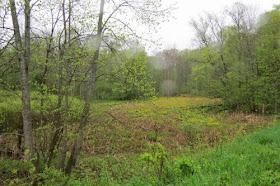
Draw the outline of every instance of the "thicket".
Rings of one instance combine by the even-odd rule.
[[[149,27],[156,25],[170,9],[163,10],[158,0],[150,1],[121,1],[117,3],[110,1],[101,0],[97,2],[89,1],[39,1],[33,2],[29,0],[23,1],[5,0],[1,2],[0,11],[1,26],[0,35],[0,78],[1,92],[4,96],[0,106],[1,120],[0,136],[18,136],[17,156],[23,157],[34,166],[30,173],[32,178],[45,167],[54,167],[70,175],[76,164],[78,156],[83,146],[84,130],[89,120],[93,120],[91,111],[99,109],[92,107],[92,99],[145,99],[155,96],[155,91],[146,52],[138,43],[139,34],[134,31],[133,24],[143,23]],[[5,145],[1,150],[5,153],[9,152]],[[8,143],[13,142],[12,138],[8,138]],[[136,17],[137,21],[128,17]],[[1,90],[10,91],[8,94]],[[20,147],[23,141],[24,146]]]

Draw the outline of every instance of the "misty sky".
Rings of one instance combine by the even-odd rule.
[[[178,9],[173,11],[173,17],[176,17],[170,20],[170,22],[162,24],[157,36],[162,38],[161,42],[163,46],[160,48],[165,49],[176,47],[175,48],[179,49],[192,48],[192,39],[194,36],[193,30],[189,24],[190,19],[197,17],[205,12],[219,12],[223,11],[225,7],[229,7],[229,6],[238,1],[234,0],[177,0],[178,4]],[[262,13],[273,9],[273,5],[280,4],[280,0],[239,0],[238,2],[255,7],[259,13]],[[170,3],[170,0],[163,0],[163,3]]]

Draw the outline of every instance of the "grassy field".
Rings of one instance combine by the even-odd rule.
[[[45,168],[45,171],[39,174],[39,179],[43,185],[97,185],[275,185],[279,184],[280,176],[279,170],[280,162],[280,128],[271,116],[231,112],[224,109],[221,100],[198,97],[175,97],[171,98],[162,98],[145,101],[132,101],[128,102],[112,101],[93,101],[89,123],[85,130],[83,150],[79,157],[77,168],[69,179],[60,172],[52,168]],[[25,177],[31,167],[22,161],[3,158],[0,164],[0,183],[8,185],[20,185],[26,183]],[[76,135],[75,123],[69,133],[70,138]],[[264,130],[263,129],[274,126],[273,128]]]

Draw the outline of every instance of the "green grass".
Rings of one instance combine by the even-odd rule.
[[[278,125],[244,137],[237,138],[231,142],[206,150],[194,154],[174,156],[165,149],[164,156],[163,171],[160,180],[157,173],[157,168],[159,168],[159,159],[156,159],[162,151],[155,150],[154,146],[141,155],[131,153],[115,155],[109,155],[97,157],[89,157],[83,154],[80,162],[81,168],[78,172],[92,175],[95,184],[100,185],[199,185],[261,185],[280,185],[280,126]],[[147,158],[151,158],[150,163],[146,162]]]
[[[280,126],[275,126],[275,127],[261,131],[261,132],[242,138],[237,139],[232,143],[229,144],[225,147],[220,147],[210,152],[206,152],[196,158],[196,160],[201,167],[201,172],[195,174],[183,180],[182,179],[182,184],[187,183],[191,185],[280,185]]]
[[[276,126],[242,138],[237,138],[232,142],[214,149],[205,151],[201,153],[185,157],[168,157],[165,161],[164,165],[163,178],[159,181],[153,167],[149,169],[149,174],[146,174],[145,167],[147,164],[136,157],[130,158],[126,156],[118,156],[120,157],[108,156],[92,161],[92,167],[99,165],[102,170],[99,178],[97,179],[99,184],[119,185],[164,185],[168,184],[173,185],[256,185],[280,185],[280,126]],[[178,168],[178,164],[184,160],[189,162],[185,165],[193,172],[184,174]]]

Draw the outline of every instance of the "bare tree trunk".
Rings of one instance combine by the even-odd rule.
[[[22,137],[23,131],[21,127],[20,126],[20,130],[19,128],[17,132],[18,132],[18,137],[17,146],[19,154],[20,155],[22,151]]]
[[[59,73],[58,92],[58,97],[57,108],[56,106],[57,111],[55,112],[55,116],[54,120],[55,124],[55,131],[52,137],[48,152],[48,158],[47,165],[50,166],[54,155],[54,150],[57,143],[62,130],[59,125],[61,124],[61,111],[63,94],[62,93],[62,86],[63,82],[62,71],[62,66],[61,61],[63,60],[64,50],[64,46],[62,46],[62,49],[60,46],[59,66],[58,75]]]
[[[69,57],[66,61],[66,78],[65,97],[65,121],[63,125],[63,129],[62,146],[59,163],[58,164],[58,169],[63,169],[64,167],[66,157],[67,149],[67,142],[66,140],[68,132],[67,131],[67,127],[69,112],[69,88],[71,83],[70,70],[70,60]],[[71,26],[71,1],[69,0],[69,4],[68,29],[68,49],[70,49],[71,43],[70,45],[71,34],[70,36]],[[65,16],[65,0],[63,0],[63,18],[64,24],[65,42],[67,38],[67,36],[66,17]]]
[[[95,53],[91,62],[91,66],[90,68],[91,72],[90,77],[87,83],[88,83],[88,88],[89,88],[86,95],[85,96],[85,102],[81,119],[78,131],[78,135],[75,140],[74,146],[71,153],[65,172],[66,174],[70,175],[72,171],[73,168],[75,167],[78,155],[82,146],[83,140],[83,130],[86,125],[88,119],[90,107],[90,102],[91,102],[94,91],[95,85],[97,78],[97,61],[99,58],[99,54],[101,42],[101,36],[103,28],[103,14],[104,10],[105,0],[101,0],[99,16],[98,24],[98,28],[96,40],[96,46]]]
[[[25,11],[24,9],[25,17],[25,35],[24,48],[23,43],[21,38],[19,26],[18,19],[16,12],[15,0],[10,0],[10,5],[13,24],[14,29],[15,39],[16,46],[20,69],[20,79],[22,94],[22,105],[23,127],[24,136],[25,144],[24,142],[25,153],[25,157],[28,161],[32,158],[33,154],[33,148],[32,125],[31,116],[30,97],[29,82],[28,69],[28,65],[30,61],[30,5],[30,0],[25,0]]]
[[[67,86],[65,92],[65,116],[66,120],[63,125],[63,131],[62,142],[62,146],[59,162],[57,168],[60,169],[64,169],[65,159],[66,159],[67,147],[67,133],[68,135],[67,128],[68,118],[69,108],[68,93],[69,95],[68,85],[65,86]]]

